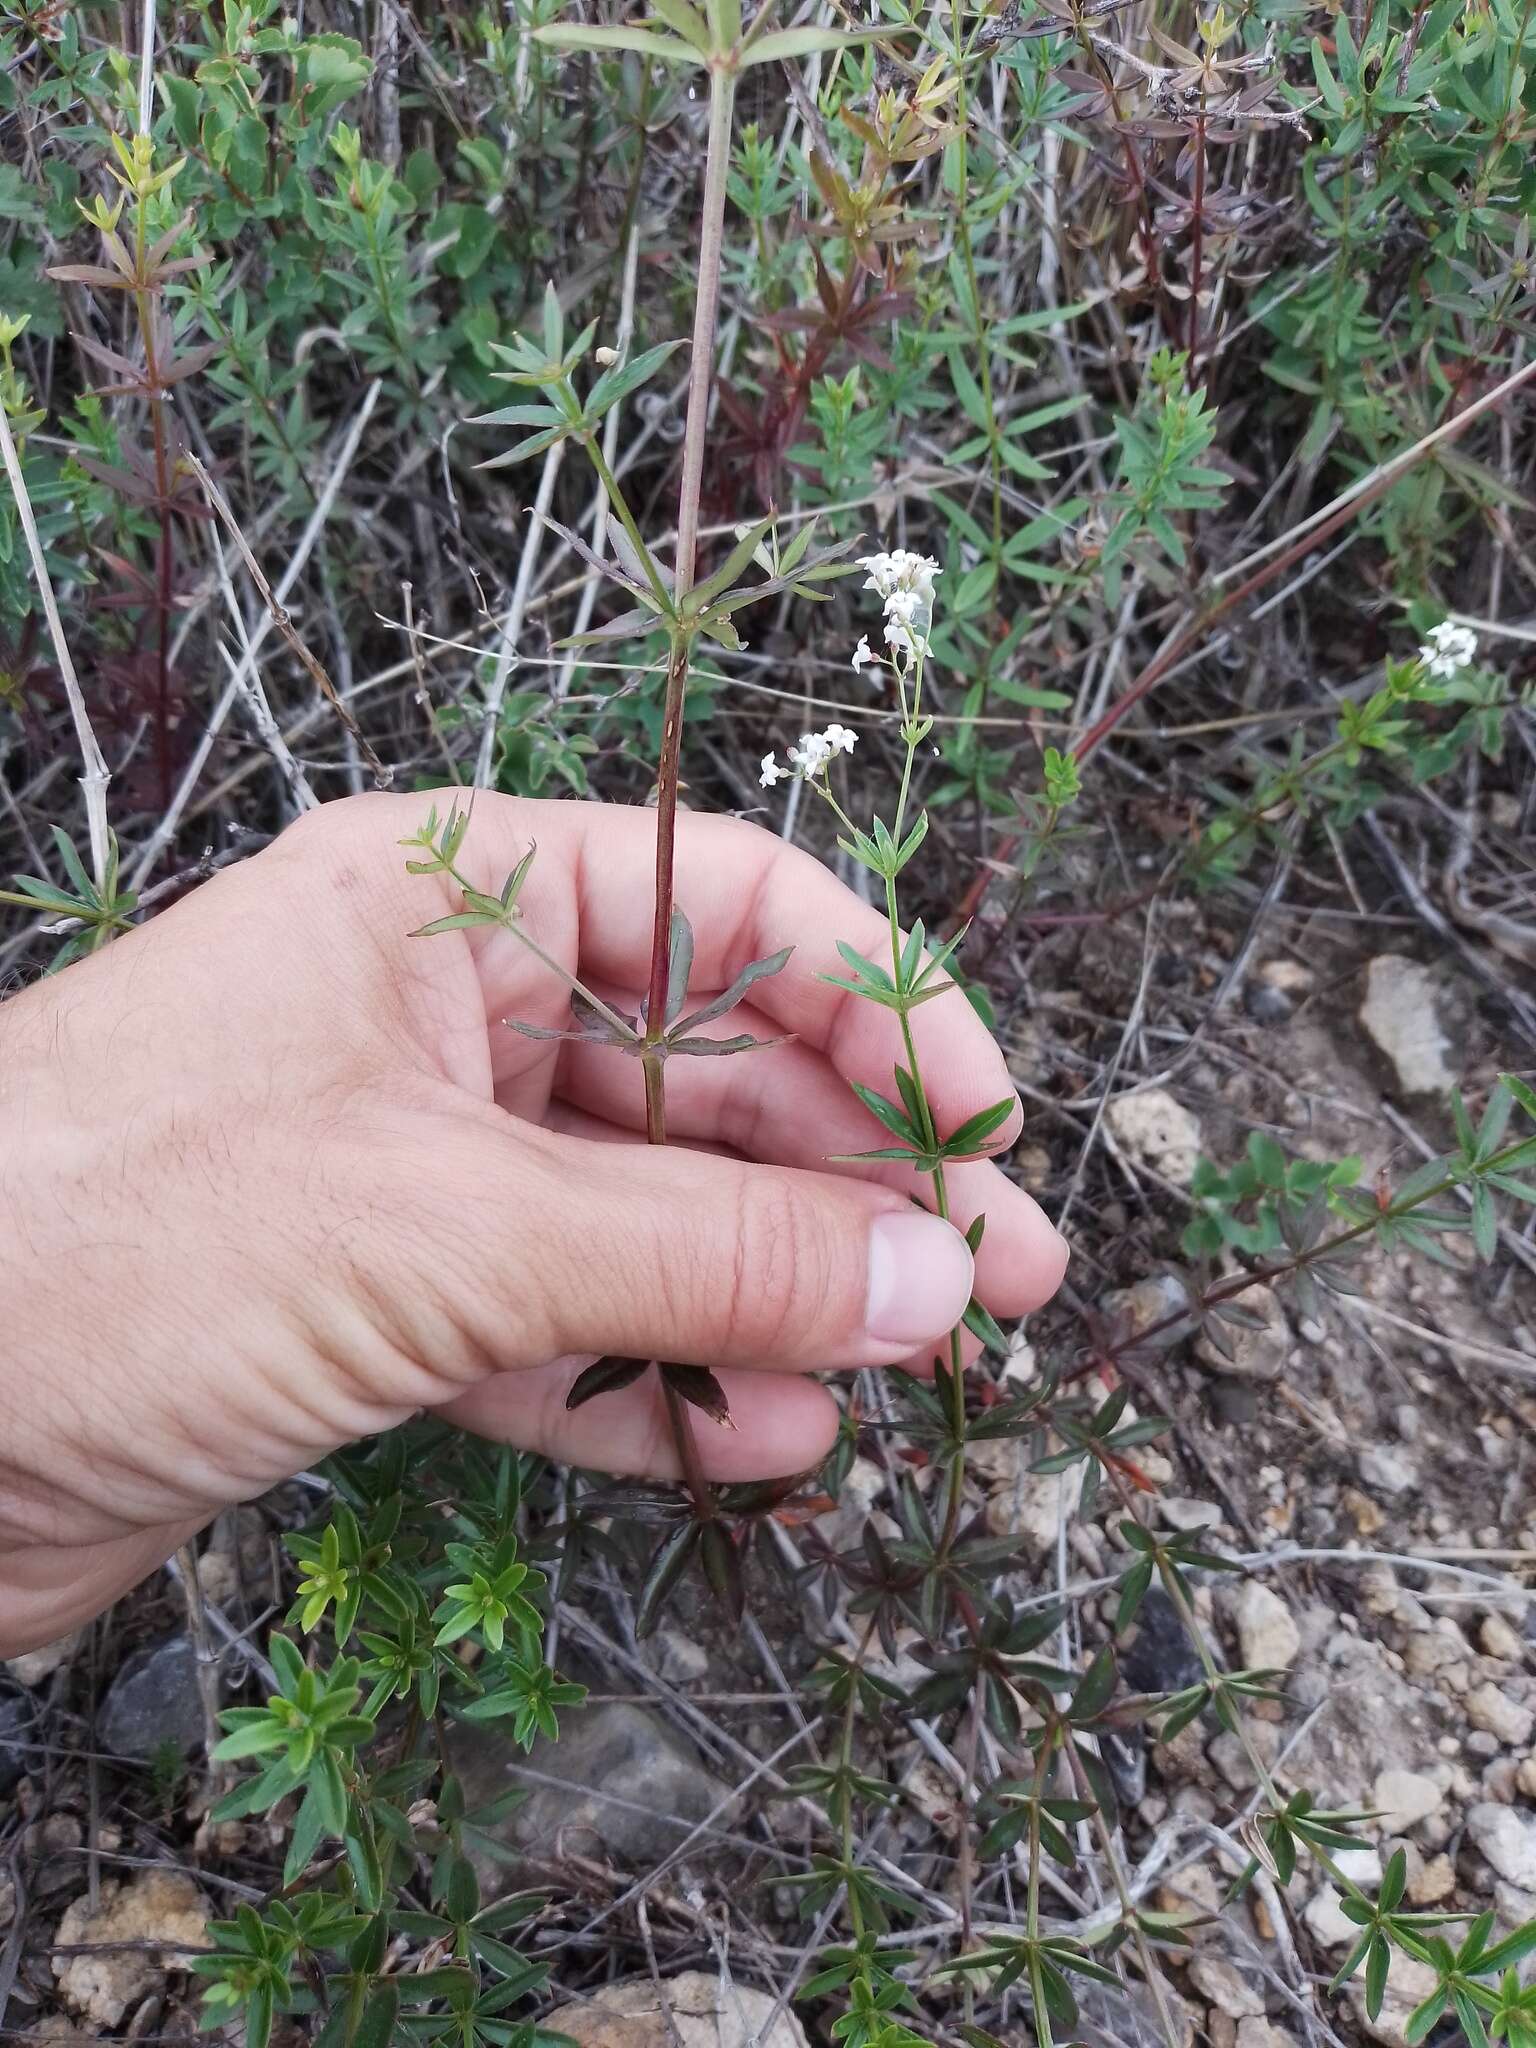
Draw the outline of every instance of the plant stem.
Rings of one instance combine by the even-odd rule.
[[[645,545],[633,513],[612,471],[599,437],[594,433],[586,438],[584,445],[612,510],[618,519],[644,569],[655,596],[664,609],[670,605],[670,599],[651,552]]]
[[[965,1401],[959,1325],[949,1332],[949,1356],[951,1409],[950,1424],[957,1445],[948,1474],[945,1519],[940,1545],[941,1554],[947,1555],[958,1526],[964,1479]],[[921,728],[921,702],[925,662],[920,654],[912,670],[912,697],[908,705],[905,684],[898,668],[897,681],[902,700],[905,752],[892,835],[898,847],[903,839],[917,745]],[[930,1151],[937,1149],[937,1137],[911,1026],[910,1009],[904,1006],[898,1012],[904,1052],[920,1111],[923,1142]],[[895,876],[885,875],[885,892],[895,986],[902,987],[902,933]],[[935,1210],[945,1221],[951,1220],[944,1164],[938,1163],[931,1172]]]
[[[1119,1351],[1145,1345],[1151,1338],[1187,1320],[1193,1307],[1208,1308],[1235,1297],[1253,1286],[1266,1284],[1319,1262],[1376,1231],[1381,1224],[1405,1216],[1448,1193],[1473,1176],[1450,1171],[1405,1202],[1390,1203],[1370,1217],[1343,1230],[1287,1260],[1241,1272],[1211,1287],[1199,1300],[1167,1315],[1101,1356],[1113,1359]],[[1521,1138],[1479,1163],[1476,1178],[1506,1171],[1519,1164],[1529,1140]]]
[[[516,909],[501,916],[501,926],[510,933],[557,979],[589,1006],[623,1038],[633,1042],[636,1035],[629,1024],[582,983],[577,976],[551,955],[527,931]],[[463,895],[475,893],[474,886],[455,865],[445,862],[444,869]]]
[[[699,508],[710,397],[721,270],[724,216],[736,71],[718,62],[711,69],[710,114],[689,393],[683,447],[673,599],[679,612],[694,580],[699,524]],[[691,633],[680,624],[674,635],[668,667],[658,779],[655,905],[648,1010],[649,1030],[659,1034],[664,1020],[673,902],[675,822]]]
[[[155,288],[146,281],[147,244],[146,201],[141,193],[136,202],[134,236],[135,275],[141,282],[133,296],[145,357],[145,387],[151,426],[158,526],[156,554],[156,614],[157,628],[155,722],[157,771],[161,809],[167,808],[171,800],[170,707],[170,633],[174,579],[170,468],[163,387],[157,351]]]
[[[1194,146],[1195,150],[1188,343],[1187,383],[1191,391],[1197,387],[1197,362],[1200,340],[1200,294],[1202,279],[1206,159],[1205,87],[1202,79],[1200,113],[1196,120]]]
[[[87,708],[65,635],[20,461],[4,405],[0,403],[0,457],[13,497],[82,759],[79,780],[86,814],[94,879],[98,892],[104,892],[110,863],[111,836],[108,823],[107,792],[111,778]]]
[[[675,836],[681,746],[692,631],[680,614],[694,580],[705,445],[711,392],[736,73],[734,51],[728,63],[717,57],[711,67],[710,109],[689,391],[683,447],[673,599],[674,627],[667,673],[658,777],[654,918],[646,1022],[647,1042],[656,1047],[665,1029],[674,898]],[[712,1510],[689,1410],[670,1388],[665,1388],[667,1416],[679,1459],[696,1511],[703,1517]],[[647,1142],[666,1143],[664,1068],[659,1052],[644,1057]]]

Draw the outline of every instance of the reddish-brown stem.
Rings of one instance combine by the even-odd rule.
[[[703,467],[711,391],[735,77],[735,70],[719,62],[711,69],[711,97],[696,306],[683,449],[673,601],[680,611],[694,581]],[[658,780],[655,906],[649,988],[648,1031],[655,1038],[664,1027],[673,902],[675,818],[690,645],[689,633],[680,625],[674,636],[668,668]]]
[[[1202,279],[1204,205],[1206,170],[1206,124],[1202,91],[1202,109],[1195,126],[1195,160],[1194,169],[1187,382],[1192,390],[1197,384],[1197,363],[1200,339],[1200,295]]]
[[[1160,266],[1144,171],[1140,158],[1130,138],[1122,136],[1122,147],[1128,169],[1137,192],[1138,224],[1148,285],[1155,289],[1160,281]]]
[[[1080,31],[1078,39],[1085,56],[1097,74],[1120,132],[1118,138],[1130,182],[1136,194],[1138,228],[1148,285],[1155,289],[1159,283],[1161,274],[1144,168],[1133,141],[1123,128],[1125,117],[1118,91],[1108,65],[1085,31]]]
[[[683,448],[673,602],[679,615],[694,582],[704,457],[711,391],[735,80],[733,63],[716,62],[711,71],[711,93],[697,292]],[[675,621],[667,673],[658,775],[654,918],[646,1021],[647,1040],[654,1047],[665,1031],[674,898],[676,814],[691,635],[680,616]],[[714,1510],[688,1409],[662,1377],[669,1426],[696,1514],[706,1518]],[[648,1143],[666,1143],[664,1064],[658,1053],[644,1059]]]
[[[669,1425],[682,1464],[684,1480],[698,1516],[702,1519],[711,1519],[714,1513],[713,1497],[698,1450],[697,1441],[687,1405],[662,1376],[662,1383]]]
[[[647,1011],[648,1037],[658,1038],[665,1028],[674,892],[676,812],[689,657],[687,641],[680,633],[673,644],[668,666],[657,787],[657,823],[654,920]],[[660,1063],[648,1063],[647,1074],[656,1073],[657,1114],[664,1119]],[[665,1142],[664,1135],[650,1137],[652,1143]],[[648,1132],[651,1093],[648,1086]]]

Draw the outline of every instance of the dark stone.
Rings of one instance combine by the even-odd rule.
[[[1243,1381],[1227,1376],[1219,1376],[1211,1381],[1207,1390],[1207,1399],[1213,1422],[1222,1426],[1245,1426],[1255,1421],[1258,1414],[1258,1402],[1253,1386]]]
[[[1249,981],[1244,988],[1244,1006],[1250,1018],[1259,1023],[1272,1026],[1282,1024],[1294,1015],[1294,1004],[1287,994],[1262,982]]]
[[[1205,1674],[1199,1658],[1171,1600],[1160,1587],[1150,1589],[1137,1613],[1136,1635],[1122,1656],[1119,1666],[1124,1683],[1137,1693],[1171,1694],[1201,1681]]]
[[[103,1700],[97,1719],[97,1737],[103,1749],[119,1757],[147,1762],[171,1744],[183,1757],[202,1744],[204,1727],[194,1648],[189,1638],[181,1634],[135,1652],[119,1668]]]
[[[450,1760],[462,1783],[470,1813],[520,1785],[528,1797],[484,1831],[516,1860],[531,1856],[545,1864],[571,1854],[633,1870],[645,1869],[664,1858],[725,1799],[727,1790],[689,1745],[658,1714],[621,1701],[575,1710],[562,1717],[559,1742],[537,1741],[526,1759],[511,1739],[491,1726],[453,1729]],[[506,1888],[506,1860],[474,1855],[487,1890]],[[730,1817],[723,1813],[713,1825],[728,1829]]]

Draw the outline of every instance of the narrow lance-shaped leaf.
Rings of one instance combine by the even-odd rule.
[[[668,1362],[661,1366],[662,1377],[673,1392],[697,1408],[722,1427],[734,1429],[725,1392],[715,1375],[706,1367]]]
[[[849,31],[805,27],[775,31],[747,44],[742,61],[744,66],[775,62],[787,62],[813,54],[846,48],[868,40],[879,31],[873,28]]]
[[[566,1395],[566,1410],[574,1410],[600,1395],[618,1391],[631,1384],[650,1368],[648,1359],[609,1357],[599,1360],[579,1373]]]
[[[755,983],[782,971],[791,956],[793,948],[786,946],[747,965],[726,990],[698,1009],[677,1021],[671,1034],[674,1038],[696,1031],[700,1025],[713,1021],[725,1015],[742,1001]]]
[[[678,38],[643,28],[589,26],[581,24],[549,24],[533,31],[535,40],[551,48],[607,54],[628,50],[671,64],[701,65],[700,55]]]

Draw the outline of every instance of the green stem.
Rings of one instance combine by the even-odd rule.
[[[501,927],[513,935],[556,978],[591,1007],[625,1040],[634,1043],[636,1036],[634,1030],[620,1015],[599,998],[559,961],[542,947],[527,931],[516,909],[504,914],[500,921]],[[462,893],[480,893],[455,866],[445,863],[445,869]]]
[[[584,445],[609,503],[643,566],[654,595],[664,612],[670,611],[672,601],[649,549],[644,542],[632,511],[605,457],[598,436],[594,434],[585,438]]]
[[[1045,1796],[1052,1745],[1050,1733],[1042,1736],[1029,1810],[1029,1851],[1026,1911],[1026,1934],[1029,1946],[1032,2017],[1038,2048],[1052,2048],[1053,2039],[1049,2007],[1045,1992],[1043,1965],[1039,1944],[1040,1936],[1041,1851],[1040,1802]]]
[[[964,1480],[965,1399],[959,1325],[949,1333],[950,1427],[956,1444],[947,1476],[945,1521],[940,1544],[940,1555],[947,1556],[958,1527]],[[897,664],[896,673],[902,708],[905,752],[898,795],[893,837],[899,846],[903,837],[917,747],[920,742],[924,658],[919,654],[913,667],[911,702],[907,703],[905,678]],[[930,1153],[937,1149],[937,1138],[911,1025],[910,1011],[904,1004],[898,1014],[904,1054],[920,1109],[922,1141]],[[895,875],[887,874],[884,879],[894,981],[898,989],[902,986],[901,962],[903,943]],[[935,1210],[946,1222],[951,1220],[946,1176],[942,1162],[931,1169]]]

